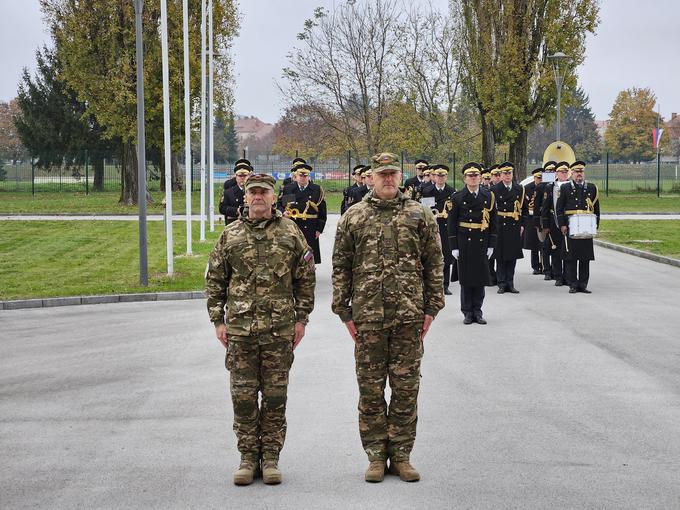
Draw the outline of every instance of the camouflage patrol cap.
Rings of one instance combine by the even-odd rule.
[[[378,173],[389,171],[401,171],[401,167],[398,165],[399,161],[398,157],[394,154],[390,153],[381,153],[372,157],[372,168],[373,172]]]
[[[274,178],[267,174],[251,174],[247,179],[244,186],[246,191],[252,188],[258,187],[261,188],[274,191],[274,186],[276,182]]]

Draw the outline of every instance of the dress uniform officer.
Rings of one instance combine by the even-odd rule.
[[[523,258],[522,245],[522,235],[528,214],[524,188],[513,180],[514,165],[508,161],[499,165],[502,181],[491,188],[496,198],[498,223],[497,233],[498,237],[494,253],[496,259],[498,294],[508,292],[516,294],[520,292],[514,287],[514,279],[516,260]]]
[[[366,166],[360,171],[362,180],[362,184],[355,189],[350,193],[348,208],[362,201],[365,195],[369,193],[373,188],[373,179],[372,170],[371,166]]]
[[[488,170],[484,170],[481,175],[482,180],[481,185],[482,186],[489,190],[490,190],[491,186],[491,172]]]
[[[352,175],[354,180],[353,184],[343,190],[343,198],[340,210],[341,214],[344,214],[347,209],[351,204],[351,198],[352,192],[362,185],[361,171],[364,167],[364,165],[357,165],[353,168]]]
[[[432,180],[432,166],[428,166],[424,168],[422,175],[422,180],[419,185],[413,188],[411,195],[411,199],[418,201],[420,201],[422,197],[422,193],[424,189],[430,185]]]
[[[303,158],[297,157],[293,159],[291,166],[291,175],[283,180],[283,186],[285,186],[293,182],[294,180],[295,170],[298,166],[306,164],[306,160],[303,159]]]
[[[434,180],[427,186],[423,188],[421,200],[427,198],[434,198],[435,203],[432,209],[438,224],[440,238],[444,262],[444,269],[443,278],[445,295],[452,295],[448,285],[452,281],[457,281],[457,268],[449,245],[447,225],[449,213],[452,207],[452,203],[451,199],[455,189],[447,184],[447,179],[449,170],[448,166],[442,164],[432,165],[432,172]],[[453,265],[454,270],[452,275],[451,269]]]
[[[525,192],[525,199],[527,203],[527,211],[528,215],[526,219],[523,237],[523,249],[530,250],[531,258],[531,265],[534,275],[543,274],[541,262],[541,254],[542,244],[538,236],[538,230],[535,225],[535,214],[541,215],[536,210],[536,204],[537,188],[541,183],[543,167],[538,167],[532,171],[533,181],[524,186]]]
[[[555,169],[556,180],[552,183],[548,183],[544,188],[541,210],[541,227],[546,237],[545,241],[550,248],[551,273],[555,281],[555,286],[563,286],[568,279],[565,269],[562,255],[563,247],[563,236],[557,222],[555,209],[556,199],[559,194],[559,190],[562,185],[567,182],[569,173],[569,163],[565,161],[556,164]]]
[[[234,175],[233,177],[225,181],[223,185],[223,191],[225,191],[229,188],[236,185],[236,180],[235,173],[238,167],[245,164],[252,170],[252,165],[250,161],[244,158],[237,160],[234,164],[234,170],[233,168]]]
[[[489,274],[490,276],[488,285],[493,286],[497,285],[497,273],[496,269],[497,265],[494,251],[489,258]],[[488,172],[491,174],[490,185],[490,189],[501,182],[501,172],[497,163],[488,168]]]
[[[535,228],[540,234],[539,238],[541,253],[541,257],[544,279],[548,281],[553,279],[551,261],[552,244],[549,238],[542,233],[541,220],[541,215],[544,197],[547,185],[555,180],[555,172],[556,162],[552,161],[547,161],[543,167],[541,182],[536,189],[534,205],[534,214],[533,219]]]
[[[485,288],[489,280],[489,269],[488,258],[493,252],[496,242],[496,207],[494,193],[480,186],[481,175],[480,173],[481,165],[473,162],[466,164],[462,170],[464,176],[465,186],[452,196],[452,207],[448,219],[449,242],[452,253],[458,264],[458,277],[461,288],[461,310],[464,316],[464,324],[478,323],[486,324],[482,311],[482,307],[485,294]]]
[[[235,177],[236,185],[228,187],[224,192],[219,207],[220,212],[225,216],[225,226],[236,220],[240,214],[240,210],[244,204],[245,191],[244,186],[245,181],[252,171],[251,167],[244,163],[240,163],[235,170]]]
[[[569,218],[574,215],[585,214],[594,214],[596,218],[596,225],[599,226],[600,216],[600,206],[598,198],[598,190],[595,184],[586,182],[584,173],[585,163],[581,161],[577,161],[571,165],[572,180],[561,186],[556,208],[558,223],[562,233],[565,237],[565,244],[563,252],[570,288],[569,292],[574,293],[578,292],[591,293],[587,288],[589,277],[589,262],[594,259],[593,238],[578,239],[567,236],[569,232]]]
[[[427,160],[421,159],[415,160],[415,167],[416,175],[411,177],[404,182],[404,186],[406,195],[410,198],[414,199],[414,190],[420,187],[424,180],[423,175],[424,170],[428,168],[429,164]]]
[[[313,168],[305,163],[296,167],[296,182],[283,187],[283,192],[278,207],[286,217],[293,219],[303,233],[314,253],[314,260],[317,265],[321,262],[319,242],[319,237],[323,232],[327,218],[327,212],[323,189],[318,185],[310,182],[310,173]]]

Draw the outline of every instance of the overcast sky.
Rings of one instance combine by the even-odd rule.
[[[680,112],[680,68],[678,64],[680,53],[680,0],[601,0],[601,22],[596,35],[588,37],[586,62],[579,70],[580,83],[590,98],[590,105],[597,119],[606,119],[618,92],[629,87],[650,87],[657,97],[664,117],[669,118],[671,112]],[[281,112],[280,102],[275,83],[286,63],[286,55],[296,43],[296,34],[301,31],[303,20],[310,16],[317,5],[332,8],[334,0],[241,0],[242,24],[241,35],[235,43],[234,52],[236,67],[236,109],[239,114],[254,115],[267,122],[276,122]],[[34,68],[35,50],[44,43],[49,43],[49,37],[44,28],[37,0],[0,0],[0,100],[6,101],[14,97],[23,67]],[[448,0],[432,0],[433,5],[442,9],[447,8]]]

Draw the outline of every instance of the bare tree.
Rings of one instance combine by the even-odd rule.
[[[399,82],[404,98],[413,97],[417,111],[428,125],[430,138],[430,150],[433,156],[445,156],[452,148],[457,129],[454,115],[459,100],[462,68],[459,61],[460,49],[460,23],[453,19],[455,12],[444,14],[434,9],[430,3],[426,9],[413,7],[408,14],[402,30],[399,56],[404,72],[404,80]]]
[[[340,134],[356,154],[371,155],[382,149],[383,127],[387,104],[395,92],[396,75],[399,69],[397,55],[400,42],[399,28],[403,15],[395,0],[372,0],[358,5],[353,2],[342,5],[330,14],[322,8],[316,8],[313,19],[307,19],[303,32],[297,35],[303,46],[293,50],[288,56],[289,66],[283,69],[284,84],[279,86],[289,106],[304,105],[314,110],[327,126]]]

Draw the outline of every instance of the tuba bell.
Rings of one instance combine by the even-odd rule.
[[[560,162],[565,161],[571,165],[576,161],[575,154],[572,148],[566,142],[560,141],[555,141],[548,146],[544,152],[543,159],[543,166],[549,161]]]

